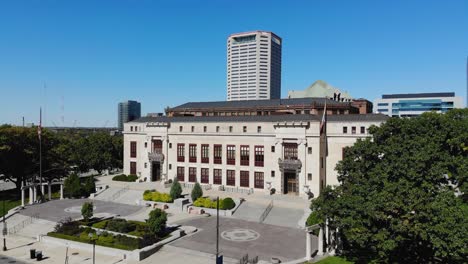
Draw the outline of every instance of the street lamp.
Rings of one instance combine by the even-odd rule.
[[[96,238],[95,238],[93,233],[90,232],[88,235],[90,239],[93,243],[93,264],[95,264],[95,251],[96,239],[97,241],[100,234],[100,231],[96,231]]]
[[[3,228],[2,232],[3,236],[3,251],[7,251],[6,242],[7,228],[6,219],[5,215],[6,217],[5,207],[6,209],[5,201],[6,203],[6,194],[5,197],[3,199]],[[2,191],[3,192],[5,191],[5,187]]]

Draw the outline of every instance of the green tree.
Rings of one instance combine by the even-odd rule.
[[[94,176],[88,176],[83,187],[83,191],[88,197],[91,193],[95,193],[96,188]]]
[[[81,212],[82,216],[85,221],[88,222],[93,216],[94,207],[92,202],[86,202],[82,205]]]
[[[346,256],[360,263],[462,263],[468,258],[466,233],[468,226],[466,219],[468,213],[466,197],[468,168],[468,109],[451,110],[445,114],[427,113],[415,118],[392,118],[380,127],[369,128],[372,138],[358,141],[354,146],[347,149],[345,157],[337,166],[338,176],[341,185],[334,188],[327,187],[317,199],[312,202],[311,207],[320,219],[328,218],[331,226],[338,228],[343,246],[343,251]]]
[[[160,235],[164,231],[166,227],[167,217],[167,213],[161,209],[157,208],[157,209],[152,210],[149,215],[149,220],[148,218],[147,222],[150,232],[154,235]]]
[[[170,191],[170,195],[172,198],[174,200],[180,197],[182,193],[182,188],[177,178],[175,178],[173,183],[172,183]]]
[[[193,202],[197,200],[199,198],[203,196],[203,191],[199,183],[197,182],[196,182],[194,187],[191,192],[191,197]]]
[[[71,198],[79,198],[82,194],[82,188],[79,177],[77,174],[73,173],[65,179],[64,184],[64,191],[66,195],[67,196]]]

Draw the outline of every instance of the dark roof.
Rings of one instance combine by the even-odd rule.
[[[355,121],[370,121],[368,122],[375,121],[385,121],[390,118],[389,116],[381,114],[348,114],[346,115],[328,115],[327,117],[327,121],[334,122]]]
[[[382,99],[390,99],[409,98],[419,98],[438,97],[454,97],[456,93],[452,92],[443,92],[441,93],[423,93],[403,94],[390,94],[382,95]]]
[[[172,123],[195,122],[273,122],[296,121],[303,121],[307,122],[312,121],[320,121],[323,116],[317,115],[309,115],[287,114],[285,115],[265,115],[243,116],[192,116],[170,117],[165,116],[159,117],[143,117],[139,119],[131,121],[130,123],[162,122]],[[327,116],[327,120],[331,122],[348,121],[384,121],[388,119],[388,116],[380,114],[351,114],[347,115],[331,115]]]
[[[201,102],[189,102],[169,109],[172,110],[197,109],[204,108],[245,108],[264,107],[268,107],[294,105],[310,105],[314,103],[320,104],[324,104],[326,99],[327,104],[341,104],[348,105],[350,102],[339,102],[328,99],[322,98],[290,98],[286,99],[281,99],[259,100],[253,100],[231,101],[223,101]]]

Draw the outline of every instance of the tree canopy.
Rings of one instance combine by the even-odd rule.
[[[327,187],[317,199],[312,202],[311,209],[323,219],[328,218],[331,226],[338,228],[344,255],[359,263],[428,263],[432,262],[461,263],[468,258],[467,252],[468,210],[467,202],[468,150],[468,109],[456,109],[443,114],[426,113],[419,117],[411,118],[392,118],[379,127],[373,127],[368,130],[373,137],[358,142],[346,150],[344,159],[337,166],[338,178],[342,185],[334,187]]]

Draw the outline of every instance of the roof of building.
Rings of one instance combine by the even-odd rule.
[[[334,94],[338,95],[339,93],[341,98],[344,98],[349,100],[352,99],[351,95],[347,92],[332,86],[326,82],[321,80],[317,80],[312,84],[304,90],[292,90],[288,92],[288,97],[291,98],[315,97],[326,97],[330,98],[334,97]]]
[[[274,122],[297,121],[303,121],[307,122],[312,121],[320,121],[322,117],[320,115],[294,114],[287,114],[283,115],[265,115],[243,116],[186,116],[172,117],[162,116],[158,117],[148,116],[129,122],[130,123],[164,122],[165,123],[202,122]],[[388,116],[381,114],[351,114],[349,115],[331,115],[327,116],[327,120],[331,122],[339,121],[366,121],[370,122],[375,121],[384,121],[388,119]]]
[[[281,99],[259,100],[226,101],[199,102],[190,102],[168,109],[171,110],[200,109],[213,108],[247,108],[285,106],[310,105],[314,103],[320,104],[324,104],[326,99],[327,104],[341,104],[346,105],[350,103],[346,102],[338,102],[333,100],[322,98],[317,98],[309,97],[307,98],[295,98]]]
[[[423,98],[442,97],[454,97],[456,93],[452,92],[442,92],[440,93],[422,93],[402,94],[388,94],[382,95],[382,99],[391,99],[410,98]]]

